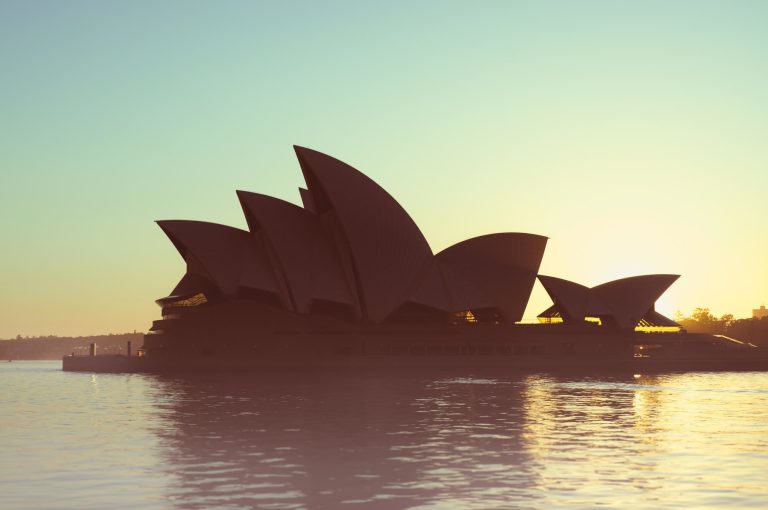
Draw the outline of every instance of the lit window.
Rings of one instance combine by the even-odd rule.
[[[474,314],[469,310],[464,311],[454,312],[452,319],[452,323],[457,324],[468,323],[473,324],[478,322]]]
[[[649,333],[680,332],[681,328],[678,326],[658,324],[648,320],[644,318],[639,322],[635,328],[635,331]]]

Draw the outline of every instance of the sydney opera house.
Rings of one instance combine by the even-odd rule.
[[[302,147],[294,147],[307,187],[299,189],[302,206],[261,194],[243,191],[236,192],[249,230],[199,221],[173,220],[157,222],[186,262],[186,272],[168,296],[158,299],[163,318],[154,322],[141,352],[146,357],[201,360],[226,359],[242,362],[284,355],[315,358],[330,354],[460,353],[573,355],[629,355],[653,333],[680,333],[679,325],[655,311],[654,302],[677,279],[677,275],[648,275],[616,280],[592,288],[538,273],[548,238],[528,233],[497,233],[466,239],[435,254],[417,225],[392,196],[360,171],[328,155]],[[537,324],[520,323],[537,277],[554,303],[539,315]]]

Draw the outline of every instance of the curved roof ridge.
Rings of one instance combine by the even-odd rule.
[[[560,308],[561,313],[565,313],[569,320],[582,321],[587,312],[588,304],[588,300],[590,289],[583,285],[565,279],[543,275],[538,275],[539,280],[550,297],[556,305]]]
[[[498,233],[479,236],[457,243],[444,249],[435,256],[439,261],[460,274],[465,279],[491,298],[507,321],[516,322],[521,320],[526,307],[541,263],[548,238],[534,234],[520,233]]]
[[[591,293],[600,300],[600,302],[610,309],[618,325],[626,328],[635,327],[646,313],[653,308],[655,302],[681,275],[669,274],[650,274],[622,278],[604,283],[592,288]]]
[[[263,248],[249,232],[226,225],[209,222],[189,220],[161,220],[156,222],[171,240],[184,259],[188,261],[190,253],[194,260],[200,263],[218,288],[223,294],[234,295],[241,286],[255,288],[281,295],[271,267]]]
[[[467,238],[450,246],[454,246],[462,243],[484,238],[488,238],[500,236],[515,235],[526,236],[530,236],[548,239],[551,239],[547,236],[533,233],[526,232],[512,231],[504,231],[500,232],[494,232],[483,234],[478,235]]]
[[[346,245],[338,248],[349,252],[364,314],[367,318],[380,322],[405,301],[414,282],[418,278],[425,261],[432,256],[432,251],[426,239],[416,224],[401,205],[384,189],[360,171],[342,161],[320,152],[300,146],[294,146],[310,194],[313,208],[320,215],[332,214],[337,220]]]
[[[572,320],[580,320],[587,316],[602,316],[607,315],[613,317],[617,325],[623,328],[634,328],[649,311],[653,310],[655,301],[680,277],[674,274],[650,274],[625,277],[600,284],[591,288],[563,279],[539,274],[539,279],[555,304],[564,308]]]
[[[330,241],[323,230],[319,217],[312,212],[288,201],[262,194],[239,190],[237,194],[252,233],[262,231],[269,248],[274,254],[275,264],[284,281],[296,311],[306,313],[310,311],[313,299],[320,299],[349,305],[353,305],[354,300],[343,272],[340,261]]]
[[[616,279],[605,282],[591,288],[593,289],[620,282],[627,282],[644,280],[650,278],[662,278],[671,280],[668,286],[678,279],[681,275],[677,274],[667,273],[650,273],[652,274],[637,275],[629,276]]]

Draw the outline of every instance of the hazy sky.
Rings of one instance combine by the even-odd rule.
[[[564,2],[234,2],[58,2],[0,1],[0,336],[97,333],[147,329],[160,312],[152,300],[167,295],[184,271],[183,261],[153,220],[178,218],[208,220],[246,228],[234,190],[249,189],[297,202],[302,178],[291,144],[308,146],[349,162],[383,185],[410,212],[436,251],[468,237],[498,231],[533,232],[551,237],[540,272],[592,285],[618,277],[657,272],[683,274],[658,304],[663,313],[708,306],[716,313],[746,316],[768,296],[768,2],[722,1]],[[532,317],[550,304],[538,283],[526,314]]]

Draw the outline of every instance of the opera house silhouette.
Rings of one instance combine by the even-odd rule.
[[[168,296],[158,299],[163,318],[154,323],[143,347],[148,356],[170,350],[199,356],[242,355],[244,351],[272,351],[294,338],[316,337],[312,347],[353,334],[369,334],[372,340],[396,342],[406,336],[413,344],[413,337],[459,332],[464,336],[488,336],[495,330],[506,333],[526,329],[520,322],[537,276],[548,238],[528,233],[496,233],[464,240],[435,254],[416,223],[392,196],[360,171],[328,155],[303,147],[294,147],[307,187],[299,189],[303,207],[270,196],[238,190],[237,194],[250,230],[199,221],[171,220],[157,222],[185,260],[188,270]],[[632,333],[637,327],[679,330],[678,324],[654,311],[654,302],[678,276],[672,275],[650,275],[618,280],[590,289],[562,279],[538,276],[555,304],[540,316],[541,323],[570,325],[569,333],[594,333],[598,328]],[[353,351],[360,346],[336,345]]]
[[[383,361],[401,355],[398,364],[433,360],[465,366],[468,358],[506,367],[511,366],[608,364],[607,360],[628,362],[651,353],[674,352],[683,337],[689,346],[698,342],[706,351],[719,342],[711,336],[686,333],[678,324],[655,311],[655,301],[679,276],[662,274],[624,278],[591,288],[551,276],[537,275],[548,238],[530,233],[497,233],[466,239],[435,254],[417,225],[399,203],[375,182],[350,165],[315,150],[296,146],[295,150],[307,187],[299,189],[303,207],[273,197],[245,191],[237,192],[249,230],[200,221],[166,220],[157,222],[186,262],[186,272],[168,296],[157,299],[163,318],[154,322],[138,353],[144,367],[235,367],[328,366],[363,359]],[[537,276],[555,304],[540,314],[536,323],[520,323]],[[73,356],[63,366],[79,366]]]

